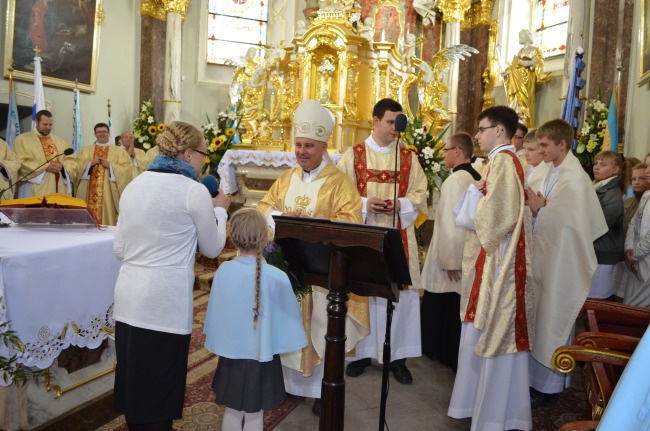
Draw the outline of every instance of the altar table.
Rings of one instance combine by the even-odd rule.
[[[68,226],[46,227],[14,226],[0,229],[0,323],[10,321],[10,329],[14,330],[25,346],[24,353],[0,345],[0,355],[7,357],[17,353],[17,363],[42,369],[50,367],[61,351],[71,345],[82,347],[97,348],[105,338],[113,335],[114,325],[112,314],[114,289],[121,263],[113,254],[113,240],[115,228],[107,227],[102,231],[95,228]]]

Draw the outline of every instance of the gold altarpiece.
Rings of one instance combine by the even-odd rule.
[[[240,130],[245,129],[239,149],[290,151],[292,146],[292,126],[293,114],[300,103],[307,99],[316,99],[331,110],[336,117],[336,126],[328,145],[331,152],[343,152],[349,147],[366,138],[372,130],[372,109],[375,102],[388,96],[401,103],[409,117],[413,118],[413,110],[419,110],[428,124],[435,123],[433,128],[441,128],[449,122],[449,115],[442,103],[442,97],[446,89],[440,73],[449,65],[446,59],[435,56],[428,65],[414,55],[415,49],[409,52],[402,42],[375,42],[370,46],[369,38],[362,37],[362,31],[357,31],[350,18],[357,10],[343,2],[330,4],[325,10],[321,9],[302,35],[298,35],[284,48],[271,47],[264,58],[258,57],[236,71],[233,85],[239,78],[244,114]],[[392,3],[403,23],[404,5],[393,1],[385,1],[379,6],[386,7],[386,3]],[[248,66],[250,81],[238,77]]]

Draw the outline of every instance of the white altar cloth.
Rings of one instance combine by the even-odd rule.
[[[251,165],[271,167],[282,167],[291,168],[297,165],[294,152],[270,151],[246,150],[240,150],[230,149],[225,153],[220,162],[217,171],[220,178],[220,188],[227,194],[232,194],[238,190],[236,178],[236,171],[238,166]],[[338,162],[343,154],[328,154],[334,163]]]
[[[121,263],[113,254],[114,228],[108,227],[103,231],[95,229],[81,229],[70,226],[54,227],[24,227],[14,226],[0,230],[0,322],[10,321],[10,329],[14,330],[26,347],[23,353],[0,346],[0,354],[5,357],[17,354],[17,362],[28,366],[44,369],[50,367],[62,350],[72,345],[81,347],[96,348],[115,329],[112,316],[113,294]]]

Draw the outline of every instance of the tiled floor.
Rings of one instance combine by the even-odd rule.
[[[389,390],[386,413],[387,424],[390,431],[417,431],[421,430],[432,431],[470,430],[470,419],[458,420],[450,418],[446,415],[454,379],[454,373],[448,368],[425,357],[407,360],[407,364],[413,375],[415,381],[409,385],[401,385],[389,374]],[[355,431],[373,431],[379,429],[379,413],[381,382],[381,366],[375,363],[362,375],[355,378],[346,377],[346,394],[345,429]],[[313,399],[307,399],[294,410],[284,421],[275,428],[276,431],[306,431],[318,429],[318,417],[311,412]]]

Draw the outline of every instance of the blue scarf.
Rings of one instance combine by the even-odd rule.
[[[198,182],[198,180],[194,168],[191,164],[180,159],[169,157],[161,154],[156,156],[147,168],[148,171],[167,172],[179,174],[192,179]]]

